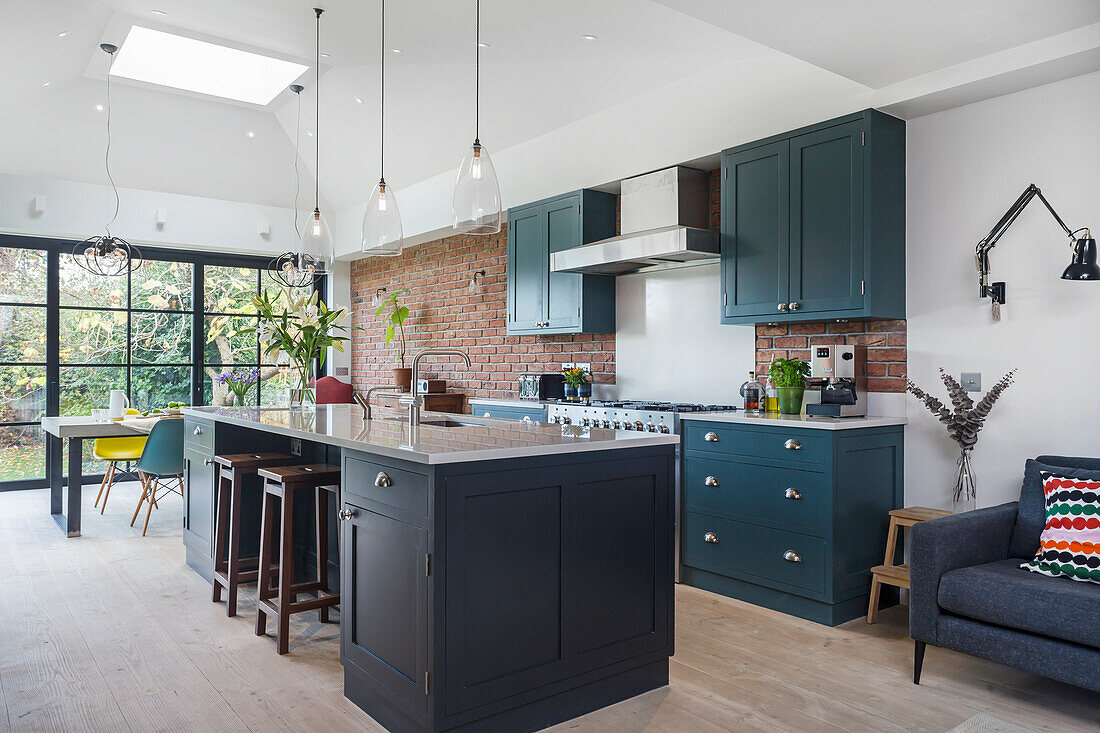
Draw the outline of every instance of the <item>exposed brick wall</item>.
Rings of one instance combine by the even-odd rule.
[[[868,392],[904,392],[906,372],[906,322],[902,320],[873,320],[860,322],[810,322],[783,324],[756,324],[756,358],[758,375],[766,375],[770,362],[777,358],[795,358],[810,361],[810,347],[820,344],[842,344],[863,345],[867,347]]]
[[[615,371],[615,334],[600,335],[584,334],[560,336],[506,336],[506,227],[494,236],[454,236],[421,244],[395,258],[365,258],[351,263],[352,316],[354,325],[364,327],[367,331],[354,333],[352,341],[352,380],[356,389],[391,383],[396,351],[384,344],[384,322],[375,318],[371,298],[378,287],[386,287],[389,293],[404,287],[411,288],[402,300],[413,312],[406,324],[407,345],[406,366],[411,366],[411,355],[425,347],[452,347],[468,351],[473,369],[466,371],[456,359],[431,359],[422,376],[446,378],[449,389],[465,393],[467,397],[513,398],[520,373],[560,372],[561,362],[590,362],[595,382],[614,383]],[[485,270],[480,293],[469,293],[469,285],[475,270]]]

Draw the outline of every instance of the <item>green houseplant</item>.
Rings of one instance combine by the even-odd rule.
[[[811,374],[809,362],[797,359],[780,358],[773,361],[769,368],[769,376],[775,386],[777,392],[780,414],[799,414],[801,410],[807,377]]]
[[[262,296],[253,296],[252,301],[260,318],[259,329],[246,329],[242,333],[258,330],[262,356],[271,363],[288,363],[294,371],[298,386],[290,390],[290,408],[297,409],[312,407],[315,403],[315,394],[312,386],[317,367],[323,365],[329,346],[343,352],[343,344],[349,337],[342,334],[349,329],[341,323],[348,316],[345,308],[328,308],[315,291],[308,295],[296,290],[285,291],[282,296],[273,299],[266,290]]]
[[[410,316],[410,311],[408,307],[400,303],[399,298],[409,291],[407,287],[394,292],[377,307],[375,314],[375,318],[385,318],[385,343],[387,347],[396,339],[398,343],[397,363],[401,365],[392,369],[395,386],[407,389],[411,386],[411,369],[405,366],[406,342],[404,324]]]

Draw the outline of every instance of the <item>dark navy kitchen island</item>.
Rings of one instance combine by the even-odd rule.
[[[303,440],[303,451],[338,452],[342,472],[340,552],[342,648],[346,696],[393,731],[535,730],[667,684],[673,641],[674,436],[448,416],[425,417],[418,429],[396,419],[361,420],[358,408],[331,405],[306,414],[263,408],[199,408],[187,411],[188,436],[198,427],[209,454],[224,452],[218,437],[224,432],[227,449],[246,440],[250,450],[287,450],[294,439]],[[197,485],[188,489],[189,505],[208,489]]]

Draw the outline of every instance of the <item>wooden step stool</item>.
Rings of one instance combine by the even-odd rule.
[[[908,589],[910,588],[909,564],[894,565],[899,534],[902,527],[911,527],[917,523],[950,515],[950,511],[917,506],[889,511],[890,520],[885,553],[884,564],[871,568],[872,582],[866,622],[870,624],[875,622],[877,615],[881,588],[883,584]]]

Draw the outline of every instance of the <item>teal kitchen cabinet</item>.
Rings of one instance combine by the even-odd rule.
[[[831,626],[865,615],[870,591],[870,568],[882,562],[890,510],[902,506],[904,426],[855,427],[856,422],[841,429],[791,427],[780,421],[751,425],[691,419],[681,423],[681,580],[687,584]],[[896,602],[895,594],[883,598],[883,606]]]
[[[508,213],[508,310],[507,333],[514,334],[612,333],[615,328],[615,281],[613,276],[550,272],[550,254],[615,236],[616,232],[616,195],[590,190],[581,190],[510,209]]]
[[[865,111],[724,151],[722,158],[722,320],[723,324],[839,319],[905,318],[905,122],[873,110]]]

